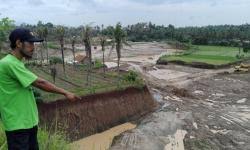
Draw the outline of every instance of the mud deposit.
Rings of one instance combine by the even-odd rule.
[[[117,136],[122,133],[128,130],[134,129],[136,126],[136,125],[129,123],[124,123],[126,124],[119,125],[108,130],[104,132],[93,135],[90,136],[83,139],[81,139],[72,143],[72,150],[80,150],[78,149],[85,150],[105,150],[109,149],[112,143],[114,137]]]

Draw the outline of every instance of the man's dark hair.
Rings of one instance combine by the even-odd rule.
[[[10,46],[13,51],[16,47],[16,41],[10,41]]]

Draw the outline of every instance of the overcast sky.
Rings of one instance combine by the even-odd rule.
[[[0,18],[7,17],[15,20],[17,24],[25,22],[26,23],[36,24],[40,20],[44,22],[51,22],[54,24],[58,24],[72,26],[84,25],[93,22],[96,24],[113,25],[119,21],[124,25],[133,24],[139,22],[152,22],[159,25],[165,25],[172,24],[176,26],[199,26],[208,25],[231,24],[239,24],[250,23],[250,0],[0,0]]]

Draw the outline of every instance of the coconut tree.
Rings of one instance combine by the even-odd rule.
[[[39,27],[36,32],[39,38],[44,39],[44,32],[43,27]],[[40,58],[41,56],[40,61],[40,62],[42,66],[44,59],[43,54],[43,50],[44,49],[40,48]]]
[[[107,42],[107,37],[103,35],[102,34],[99,38],[102,52],[102,56],[103,70],[104,75],[105,73],[105,49]]]
[[[46,27],[43,28],[43,32],[44,46],[46,51],[46,55],[47,63],[49,63],[49,56],[48,51],[47,40],[48,32],[48,28]]]
[[[75,46],[76,40],[76,36],[73,36],[71,40],[72,44],[72,48],[73,58],[73,62],[74,68],[76,68],[75,63],[76,59],[75,61]]]
[[[124,44],[130,46],[127,42],[126,40],[126,36],[127,36],[125,31],[122,28],[121,23],[117,23],[117,24],[113,32],[114,46],[111,47],[113,47],[112,50],[115,47],[117,55],[117,71],[119,74],[120,66],[121,50],[122,49]]]
[[[102,56],[103,70],[104,75],[105,73],[105,48],[107,44],[107,38],[108,40],[107,35],[106,37],[103,33],[103,29],[104,27],[102,24],[102,30],[100,35],[99,36],[99,40],[101,47],[102,52]]]
[[[82,34],[83,40],[83,44],[84,42],[85,48],[86,56],[88,60],[87,67],[87,85],[89,85],[91,71],[92,69],[92,54],[91,43],[92,35],[91,37],[92,28],[88,25],[86,25],[83,29]]]
[[[65,75],[65,67],[64,52],[64,41],[65,31],[64,27],[60,26],[59,25],[56,29],[57,35],[60,43],[61,49],[62,58],[63,64],[63,69]]]

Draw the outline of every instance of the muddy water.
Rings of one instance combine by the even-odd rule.
[[[72,143],[72,149],[75,150],[105,150],[109,149],[115,136],[119,135],[124,132],[135,128],[136,126],[135,124],[129,123],[124,123],[126,124],[119,125],[108,130],[104,132],[90,136]]]

